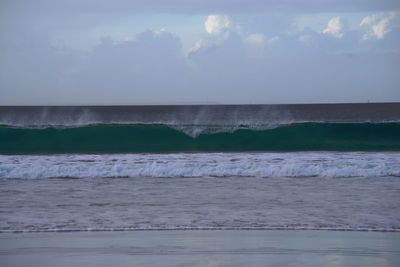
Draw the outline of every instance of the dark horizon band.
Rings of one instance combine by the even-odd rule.
[[[132,106],[0,106],[0,125],[54,125],[73,124],[79,122],[83,124],[88,123],[154,123],[184,125],[241,125],[287,122],[389,122],[400,121],[400,103],[349,103],[345,104],[284,104],[262,105],[154,105]]]

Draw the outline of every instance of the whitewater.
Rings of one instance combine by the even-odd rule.
[[[101,154],[25,155],[0,155],[0,232],[85,231],[170,230],[205,229],[248,229],[379,231],[400,231],[400,152],[319,152],[247,153],[233,153]]]
[[[61,155],[16,155],[10,156],[0,155],[0,179],[40,179],[63,178],[132,178],[153,177],[157,178],[202,177],[257,177],[261,178],[272,177],[324,177],[329,178],[352,177],[382,177],[391,176],[400,177],[400,152],[375,153],[371,152],[289,152],[287,153],[184,153],[162,154],[105,154],[81,155],[77,154]]]

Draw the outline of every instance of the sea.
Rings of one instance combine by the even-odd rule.
[[[173,230],[302,230],[400,232],[400,103],[366,103],[360,104],[217,105],[105,106],[0,106],[0,233]]]

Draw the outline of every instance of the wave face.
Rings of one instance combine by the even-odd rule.
[[[30,128],[0,127],[0,154],[89,153],[114,153],[147,152],[198,151],[334,151],[400,151],[400,123],[297,123],[287,125],[273,126],[269,125],[247,126],[173,126],[154,124],[115,125],[98,125],[69,128]]]

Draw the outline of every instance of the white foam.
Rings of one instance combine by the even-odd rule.
[[[0,229],[0,233],[29,233],[52,232],[111,232],[134,231],[189,231],[187,230],[196,231],[205,231],[203,230],[212,231],[219,231],[223,230],[225,231],[229,230],[230,231],[235,230],[239,231],[248,230],[260,230],[299,231],[299,230],[306,231],[339,231],[356,232],[354,231],[363,232],[400,232],[400,228],[384,228],[354,227],[350,226],[344,227],[330,227],[308,226],[297,226],[291,227],[293,226],[280,225],[282,226],[258,227],[196,227],[187,227],[183,226],[173,227],[121,227],[83,228],[53,228],[31,229],[26,229],[4,230]]]
[[[202,134],[228,133],[232,133],[238,130],[250,130],[259,131],[272,129],[293,123],[289,121],[279,122],[281,123],[257,124],[243,124],[239,123],[235,125],[185,125],[179,124],[175,121],[156,121],[151,123],[139,121],[111,121],[106,124],[113,125],[164,125],[178,131],[182,132],[191,137],[195,138]],[[37,121],[33,123],[26,121],[18,121],[14,122],[5,120],[0,121],[0,125],[16,128],[29,129],[41,129],[54,128],[58,129],[88,127],[105,124],[103,122],[95,119],[80,118],[79,120],[68,120],[53,122],[55,121]]]
[[[240,124],[236,125],[217,126],[197,125],[169,125],[169,127],[182,132],[194,138],[195,138],[202,134],[228,133],[232,133],[238,130],[250,130],[259,131],[272,129],[286,124],[282,123],[283,124],[273,123],[270,124],[264,124],[244,125]]]
[[[89,155],[44,155],[36,156],[28,155],[0,156],[0,178],[7,179],[36,179],[65,177],[78,178],[133,177],[251,177],[371,177],[400,176],[400,152],[292,152],[290,153],[187,153],[165,154],[123,154]]]

